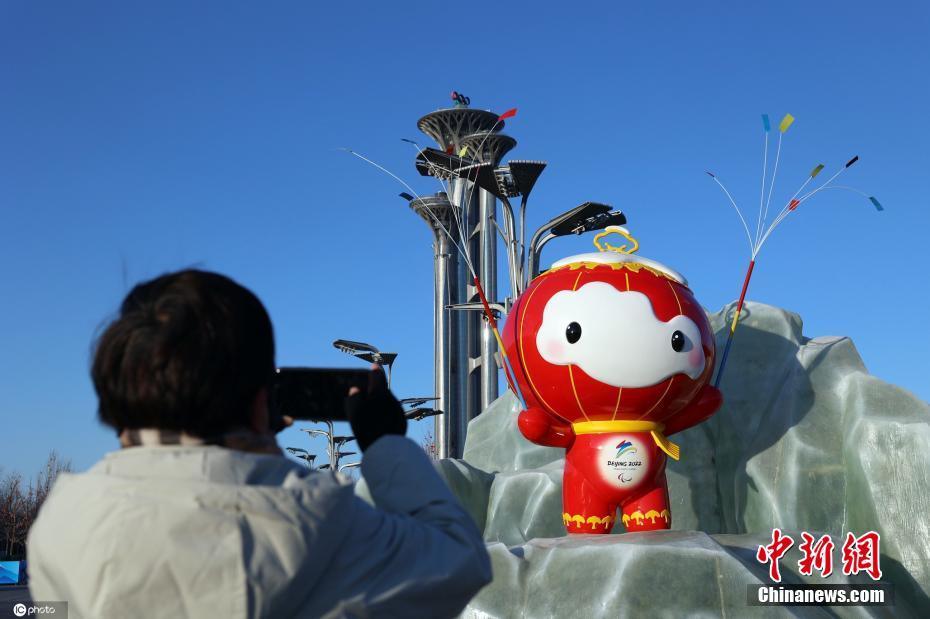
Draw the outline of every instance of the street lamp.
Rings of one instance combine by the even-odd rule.
[[[521,269],[520,255],[514,211],[509,198],[519,196],[520,192],[509,170],[502,168],[495,170],[494,162],[484,162],[468,166],[462,170],[466,178],[501,201],[504,223],[506,234],[502,232],[508,253],[508,269],[512,296],[514,300],[520,293]]]
[[[495,168],[493,164],[486,162],[475,164],[464,169],[468,179],[501,200],[506,230],[505,244],[508,248],[509,273],[511,281],[511,290],[514,300],[522,291],[525,272],[524,265],[526,250],[524,242],[527,201],[532,190],[547,164],[541,161],[510,160],[506,166]],[[514,211],[509,198],[522,195],[519,210],[519,240]]]
[[[398,353],[380,351],[377,347],[367,343],[341,339],[333,341],[333,346],[341,351],[371,363],[376,363],[383,366],[387,366],[387,379],[388,387],[390,388],[392,370],[392,366],[398,354]]]
[[[328,430],[324,430],[305,428],[300,428],[299,430],[306,433],[311,436],[322,436],[326,437],[328,443],[327,454],[330,462],[332,462],[336,449],[334,441],[334,431],[332,421],[326,420],[318,423],[323,423],[327,425]]]
[[[540,257],[543,246],[551,240],[558,237],[573,234],[579,235],[585,232],[604,228],[609,225],[621,225],[627,222],[625,215],[619,211],[612,211],[609,205],[593,202],[586,202],[554,218],[536,230],[531,240],[529,248],[526,285],[538,275]]]
[[[286,447],[286,450],[293,455],[305,461],[308,467],[312,470],[313,466],[313,461],[317,458],[316,454],[311,454],[306,450],[298,448],[292,447]]]
[[[434,397],[412,397],[410,398],[404,398],[398,401],[402,406],[406,406],[415,407],[421,406],[427,402],[437,401],[440,398]]]
[[[355,436],[333,436],[333,442],[336,448],[340,448],[347,443],[355,440]]]
[[[519,161],[511,160],[508,164],[507,168],[516,188],[522,193],[520,208],[520,262],[521,266],[520,277],[524,277],[523,265],[525,260],[526,251],[525,244],[526,222],[526,210],[528,198],[536,182],[547,164],[540,161]]]
[[[444,414],[445,411],[427,408],[415,408],[405,412],[405,417],[410,420],[418,421],[428,417]]]
[[[409,407],[404,413],[405,417],[410,420],[418,421],[425,418],[443,414],[444,411],[431,408],[421,408],[425,403],[437,401],[439,398],[419,397],[403,398],[399,401],[402,406]]]
[[[339,460],[343,457],[347,456],[356,455],[358,452],[344,452],[338,451],[340,452],[336,452],[336,457],[333,463],[333,470],[341,470],[339,466]]]

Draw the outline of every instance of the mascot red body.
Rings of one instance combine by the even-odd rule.
[[[678,458],[678,447],[666,437],[711,417],[723,401],[718,390],[707,384],[714,369],[714,338],[705,314],[680,275],[657,262],[627,254],[607,252],[578,255],[558,262],[531,282],[512,308],[503,333],[504,344],[527,404],[517,420],[522,434],[533,443],[567,449],[563,486],[563,520],[569,533],[609,533],[614,526],[619,506],[627,531],[667,529],[671,526],[665,470],[666,456]]]

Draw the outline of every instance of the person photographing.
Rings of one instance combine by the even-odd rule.
[[[491,580],[490,562],[478,528],[439,477],[423,450],[404,436],[407,422],[379,367],[372,368],[367,389],[353,389],[345,401],[346,413],[363,454],[361,469],[374,504],[367,504],[333,474],[313,472],[283,457],[273,434],[287,424],[269,411],[269,393],[275,368],[273,326],[256,295],[223,275],[187,269],[140,284],[125,297],[118,315],[97,340],[91,374],[99,400],[99,419],[116,432],[122,449],[107,454],[86,473],[62,475],[49,495],[29,535],[30,592],[34,600],[67,600],[71,617],[444,617],[457,615],[477,591]]]

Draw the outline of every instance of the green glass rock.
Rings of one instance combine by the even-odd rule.
[[[780,563],[787,582],[847,582],[840,569],[842,539],[849,530],[858,535],[873,530],[880,533],[883,580],[895,585],[895,607],[793,607],[793,616],[930,616],[930,406],[912,394],[869,375],[851,340],[843,337],[804,337],[800,316],[765,304],[746,303],[721,386],[726,402],[710,420],[675,436],[682,449],[681,461],[669,461],[668,472],[673,531],[602,536],[566,537],[561,521],[561,476],[565,452],[526,442],[515,425],[519,402],[508,392],[470,424],[462,462],[440,462],[440,471],[482,526],[494,564],[495,580],[475,598],[465,613],[466,617],[785,616],[787,609],[746,606],[747,585],[769,582],[767,568],[755,561],[755,548],[770,540],[774,526],[794,535],[797,543]],[[798,546],[801,531],[833,535],[835,572],[830,580],[797,575]],[[722,351],[733,306],[709,316]]]

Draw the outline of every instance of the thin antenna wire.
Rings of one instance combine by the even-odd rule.
[[[815,173],[808,176],[804,182],[792,196],[776,217],[769,229],[766,230],[763,236],[766,237],[767,235],[778,222],[780,222],[784,215],[788,212],[790,212],[790,208],[795,199],[811,181],[815,177]],[[758,239],[753,253],[753,257],[757,256],[761,248],[762,243],[762,239]]]
[[[489,131],[486,132],[486,134],[475,151],[476,156],[480,154],[484,144],[489,137],[495,132],[498,126],[502,122],[502,118],[499,116],[496,122]],[[468,166],[462,166],[455,172],[458,172],[462,169]]]
[[[484,308],[485,314],[491,326],[496,339],[501,356],[508,371],[504,371],[509,384],[514,390],[524,409],[527,407],[526,403],[519,385],[516,381],[516,375],[500,335],[497,324],[482,287],[480,280],[468,255],[466,239],[462,238],[464,248],[458,244],[435,213],[423,202],[423,206],[455,246],[465,261],[469,271],[472,276],[475,286]],[[395,179],[411,192],[419,200],[423,200],[408,183],[386,168],[366,157],[350,149],[342,148],[347,152],[370,164]],[[450,203],[454,209],[454,204],[450,199]],[[498,124],[502,119],[503,115],[498,120]],[[461,188],[464,194],[464,187]]]
[[[747,236],[747,240],[749,245],[751,255],[753,250],[753,245],[748,226],[739,208],[732,197],[730,193],[726,188],[714,174],[708,171],[707,173],[720,187],[726,195],[736,211],[741,221]]]
[[[764,129],[764,137],[763,160],[759,212],[756,229],[755,241],[757,244],[761,233],[762,221],[763,203],[765,191],[765,185],[767,169],[767,160],[769,129],[769,123],[767,115],[763,115]]]
[[[451,176],[455,173],[451,170],[433,163],[424,154],[423,159],[434,173],[433,175],[441,185],[454,210],[454,219],[459,236],[460,241],[465,251],[468,252],[464,231],[465,221],[463,216],[460,221],[461,206],[455,204],[453,195],[450,187],[445,184],[440,177],[435,174],[436,169],[442,172],[447,172]],[[424,151],[419,144],[412,140],[402,138],[402,140],[411,144],[417,148],[418,153],[422,155]]]
[[[801,198],[800,197],[799,202],[803,202],[809,199],[828,186],[834,180],[842,174],[849,166],[844,166],[819,187],[806,194]]]
[[[436,223],[452,242],[465,261],[469,269],[470,273],[474,276],[475,272],[472,264],[466,252],[463,251],[454,238],[435,213],[428,207],[424,200],[423,204],[425,209],[433,218]],[[422,200],[418,193],[405,181],[389,170],[366,157],[350,149],[343,148],[343,150],[370,164],[395,179],[411,192],[418,200]]]
[[[760,251],[765,242],[774,231],[788,216],[792,212],[798,208],[802,204],[807,201],[822,190],[828,187],[832,181],[841,175],[853,163],[849,163],[838,171],[819,187],[801,197],[794,206],[794,208],[791,208],[791,202],[782,211],[773,223],[759,244],[756,254]]]
[[[771,201],[773,191],[777,175],[778,166],[780,158],[780,154],[784,132],[780,131],[779,133],[778,142],[775,161],[774,164],[773,174],[771,178],[768,196],[762,218],[762,226],[764,227],[765,220],[767,219],[767,215]]]
[[[864,192],[856,188],[848,186],[831,185],[827,187],[823,187],[824,190],[835,189],[851,191],[871,200],[873,196],[870,196]]]
[[[466,188],[460,183],[449,193],[450,202],[456,210],[456,214],[461,218],[455,222],[458,230],[460,244],[466,253],[471,253],[468,244],[468,235],[466,234],[467,218],[467,209],[463,204],[463,198]],[[461,176],[456,177],[461,181]]]
[[[468,209],[472,199],[474,191],[477,186],[475,182],[465,177],[471,184],[466,195],[464,188],[462,193],[464,198],[462,207],[463,211],[463,223],[467,223],[468,219]],[[502,121],[499,116],[498,119],[489,131],[487,131],[484,137],[475,150],[475,157],[471,157],[473,161],[478,162],[476,158],[480,154],[484,144],[487,140],[496,130]],[[460,166],[455,172],[460,179],[460,171],[474,164],[469,164],[469,166]],[[466,245],[468,241],[463,235],[462,243]]]
[[[430,161],[424,154],[425,149],[422,148],[416,141],[405,138],[401,138],[401,141],[406,142],[414,146],[419,155],[423,156],[424,162],[429,166],[430,170],[434,172],[433,176],[439,183],[444,193],[448,196],[449,192],[448,187],[442,177],[435,174],[435,170],[450,172],[450,171]]]
[[[489,137],[494,134],[498,127],[503,121],[505,117],[513,117],[516,113],[516,107],[498,116],[497,120],[490,130],[485,133],[485,135],[475,151],[475,155],[477,156],[481,153],[483,146]],[[472,185],[469,189],[468,195],[465,201],[465,214],[467,217],[467,209],[472,199],[472,195],[477,185],[474,181],[470,181]],[[462,166],[456,171],[456,175],[462,169],[469,166]],[[473,160],[477,161],[473,156]]]

